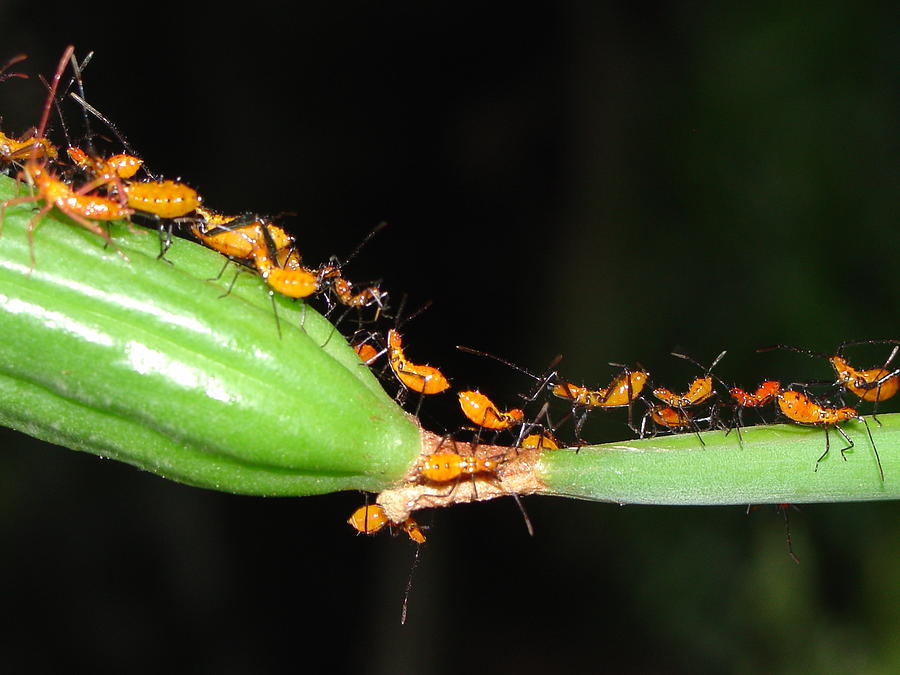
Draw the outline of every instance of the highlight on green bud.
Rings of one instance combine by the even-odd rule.
[[[420,450],[419,427],[388,395],[335,328],[309,305],[276,294],[273,299],[255,274],[241,273],[229,293],[233,272],[221,275],[223,256],[190,241],[177,238],[166,256],[171,264],[158,259],[159,241],[154,231],[114,222],[109,229],[115,244],[128,258],[127,262],[98,237],[53,210],[34,230],[35,267],[31,266],[27,228],[33,214],[29,204],[10,207],[5,213],[0,255],[0,424],[66,447],[124,461],[173,480],[218,490],[255,495],[308,495],[348,489],[379,491],[400,481]],[[0,175],[0,202],[16,195],[16,181]]]

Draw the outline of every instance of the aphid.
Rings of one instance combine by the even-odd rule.
[[[400,333],[394,329],[389,329],[387,337],[387,350],[390,367],[403,386],[412,391],[426,395],[432,395],[441,393],[449,388],[450,384],[448,380],[438,368],[427,365],[415,364],[407,360],[403,348]]]
[[[33,243],[33,232],[38,222],[55,206],[78,224],[101,237],[109,244],[127,261],[126,256],[115,246],[106,230],[94,221],[117,220],[132,214],[132,210],[111,199],[75,191],[36,160],[36,150],[32,150],[32,155],[26,162],[21,176],[37,189],[37,195],[12,198],[0,204],[0,228],[2,224],[6,208],[13,205],[44,200],[45,204],[28,223],[28,236],[32,267],[35,263]],[[74,51],[74,47],[69,46],[65,51],[52,80],[48,97],[35,138],[42,137],[46,127],[52,102],[62,74]]]
[[[900,350],[899,340],[862,340],[842,343],[837,349],[837,353],[832,355],[782,344],[757,349],[757,353],[778,349],[788,350],[807,355],[826,359],[834,370],[838,384],[862,400],[874,403],[873,418],[877,422],[877,406],[879,402],[889,399],[896,395],[900,386],[900,369],[890,370],[889,367]],[[861,370],[854,368],[842,354],[844,347],[861,344],[892,344],[896,345],[882,366]]]
[[[462,411],[469,420],[480,427],[493,430],[504,430],[509,429],[522,421],[524,417],[523,410],[514,408],[504,412],[500,411],[490,398],[478,391],[465,390],[458,393],[459,401]]]
[[[411,540],[418,544],[425,544],[426,537],[414,519],[410,518],[398,525],[391,523],[381,505],[374,504],[361,506],[353,512],[347,522],[358,532],[366,534],[374,534],[381,530],[387,525],[394,534],[396,528],[405,532]]]
[[[705,375],[694,379],[685,394],[676,394],[663,387],[655,388],[652,393],[659,400],[671,407],[681,409],[698,405],[705,402],[714,395],[713,377],[709,374],[727,352],[723,350],[706,370],[691,357],[673,352],[672,355],[689,361],[705,372]]]
[[[851,420],[862,421],[866,427],[870,441],[872,445],[882,483],[884,479],[883,469],[871,431],[865,419],[857,413],[856,409],[849,407],[830,407],[819,404],[804,393],[793,390],[786,390],[777,395],[778,405],[783,415],[793,422],[804,425],[824,427],[825,431],[826,445],[824,453],[817,459],[815,469],[817,471],[819,463],[829,454],[830,446],[829,430],[835,428],[848,444],[840,450],[842,458],[846,461],[845,451],[854,447],[854,442],[838,424]]]

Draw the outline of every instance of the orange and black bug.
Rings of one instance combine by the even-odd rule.
[[[880,424],[877,418],[877,407],[879,402],[889,399],[896,395],[900,386],[900,369],[891,370],[890,366],[900,350],[900,340],[887,339],[883,340],[872,340],[850,341],[842,343],[832,355],[782,344],[761,348],[756,352],[763,352],[779,349],[787,350],[827,360],[835,372],[837,385],[849,391],[863,401],[873,402],[873,419]],[[854,368],[843,355],[843,349],[848,346],[862,345],[863,344],[891,344],[895,345],[883,365],[863,370]]]
[[[31,135],[27,132],[17,139],[11,138],[0,132],[0,166],[15,162],[21,162],[34,155],[34,159],[44,159],[55,160],[58,156],[58,152],[55,146],[45,138]]]
[[[419,459],[417,465],[417,470],[420,476],[425,480],[437,483],[449,483],[457,480],[463,476],[473,476],[477,474],[488,474],[495,476],[499,465],[496,459],[486,458],[480,458],[474,455],[464,455],[454,452],[440,450]]]
[[[729,387],[729,394],[733,401],[736,409],[733,419],[733,425],[737,432],[740,445],[742,446],[741,427],[744,426],[743,415],[744,408],[753,408],[757,410],[772,402],[781,391],[781,383],[773,380],[766,380],[761,383],[754,392],[748,392],[738,387]]]
[[[265,246],[263,228],[268,227],[273,247],[277,251],[293,246],[293,238],[280,227],[268,222],[258,214],[249,212],[238,215],[225,215],[201,205],[195,209],[196,217],[188,217],[177,219],[179,223],[187,223],[193,235],[205,245],[233,260],[244,260],[252,258],[257,249]]]
[[[446,391],[450,386],[449,380],[438,368],[425,364],[417,364],[410,361],[406,358],[400,333],[395,329],[389,329],[387,336],[387,347],[388,361],[391,369],[404,388],[422,395],[434,395]]]
[[[266,225],[262,226],[263,242],[253,250],[252,255],[254,265],[262,278],[272,289],[290,298],[304,298],[310,296],[318,290],[318,280],[316,274],[303,266],[299,252],[293,247],[283,247],[279,249],[273,231]]]
[[[643,416],[639,433],[641,438],[651,435],[655,435],[660,429],[673,432],[684,431],[690,429],[696,433],[702,447],[706,445],[700,434],[700,428],[697,423],[706,422],[712,423],[716,411],[704,418],[695,418],[691,410],[689,409],[649,404],[648,410]],[[647,433],[647,425],[648,419],[653,425],[655,430],[653,434]]]
[[[44,200],[45,204],[28,223],[28,237],[32,266],[34,266],[33,232],[37,224],[54,206],[81,226],[101,237],[127,260],[126,256],[115,246],[106,230],[95,221],[107,221],[120,219],[129,216],[133,211],[113,200],[103,197],[87,194],[94,187],[89,184],[76,191],[37,160],[37,146],[33,146],[31,155],[25,163],[21,177],[36,188],[37,195],[12,198],[0,204],[0,226],[2,226],[6,208],[13,205]],[[65,50],[49,87],[49,93],[35,137],[42,138],[46,128],[57,87],[67,64],[73,59],[74,47],[70,46]]]
[[[72,98],[81,105],[84,115],[88,141],[88,153],[82,153],[88,160],[83,165],[73,158],[81,166],[90,170],[99,170],[99,176],[95,178],[94,187],[106,184],[118,199],[141,215],[153,219],[159,231],[161,248],[159,258],[163,258],[171,244],[171,225],[167,228],[162,221],[183,217],[195,211],[202,203],[202,198],[196,190],[179,181],[157,179],[143,166],[150,179],[139,181],[123,180],[134,176],[143,165],[143,161],[138,158],[116,126],[85,100],[81,70],[84,65],[73,62],[74,79],[77,83],[80,95],[71,94]],[[99,158],[93,150],[87,112],[90,112],[104,122],[115,135],[129,154],[116,156],[116,161],[124,166],[132,175],[124,176],[116,168],[109,165],[110,160]]]
[[[559,449],[559,443],[552,434],[545,432],[538,434],[530,434],[524,437],[521,441],[519,447],[524,448],[528,448],[548,450],[555,450]]]
[[[683,354],[673,352],[672,355],[692,363],[705,373],[702,377],[698,377],[693,380],[684,394],[676,394],[663,387],[654,388],[652,393],[656,398],[670,407],[682,409],[698,405],[708,401],[715,393],[713,379],[711,372],[727,352],[723,350],[707,369],[692,358]]]
[[[348,307],[348,311],[351,309],[362,310],[373,305],[377,307],[375,314],[376,321],[384,310],[387,293],[381,290],[378,283],[367,286],[357,290],[358,286],[343,276],[343,269],[376,234],[386,226],[387,222],[381,222],[369,232],[350,254],[343,260],[333,256],[330,261],[321,265],[316,272],[318,280],[319,292],[324,294],[325,299],[329,306],[325,316],[329,315],[335,303]],[[335,321],[335,325],[339,324],[346,314],[345,313]]]
[[[465,390],[458,392],[460,406],[465,416],[472,422],[482,428],[499,431],[509,429],[522,422],[525,415],[521,409],[514,408],[504,412],[497,407],[490,398],[476,390]]]
[[[395,535],[397,529],[404,531],[416,544],[424,544],[426,540],[424,533],[414,519],[410,518],[398,525],[391,523],[382,507],[376,504],[361,506],[353,512],[347,522],[359,533],[368,534],[374,534],[381,530],[387,525]]]
[[[829,431],[833,427],[848,444],[840,450],[842,458],[846,461],[845,451],[855,446],[854,442],[839,425],[843,422],[851,420],[861,421],[865,425],[875,456],[881,480],[884,481],[884,474],[877,448],[866,420],[852,407],[829,407],[814,400],[806,394],[792,389],[788,389],[779,393],[776,397],[781,413],[791,421],[798,424],[822,427],[825,431],[826,444],[824,453],[816,460],[815,470],[817,471],[819,463],[830,453],[830,442]]]
[[[124,181],[123,190],[128,206],[143,213],[163,219],[173,219],[182,217],[194,211],[202,202],[202,197],[192,188],[181,182],[170,180],[149,181]]]
[[[701,445],[705,445],[693,416],[686,409],[700,405],[710,400],[716,393],[711,372],[727,352],[723,350],[714,360],[709,367],[705,368],[691,357],[683,354],[672,352],[672,355],[690,362],[704,372],[703,376],[695,378],[683,394],[675,393],[664,387],[656,387],[652,392],[654,396],[666,406],[655,406],[651,405],[642,422],[642,437],[648,416],[657,425],[674,431],[688,427],[692,427],[698,434]]]
[[[684,409],[667,406],[662,406],[651,404],[642,420],[640,431],[640,437],[643,438],[647,435],[646,430],[646,423],[648,419],[654,423],[657,427],[672,431],[677,431],[691,427],[694,423],[690,412]]]
[[[453,451],[438,450],[419,459],[416,467],[418,475],[427,482],[443,484],[454,483],[451,494],[463,477],[468,476],[472,479],[473,491],[477,498],[477,490],[476,475],[485,475],[498,480],[498,470],[500,466],[500,457],[482,458],[475,454],[473,444],[471,454],[463,455]],[[517,494],[510,493],[523,516],[529,535],[533,536],[534,529],[521,500]]]
[[[649,378],[649,372],[639,366],[635,370],[621,364],[610,363],[610,365],[621,368],[621,372],[610,383],[607,387],[600,389],[592,389],[564,381],[553,384],[550,393],[559,398],[570,401],[576,418],[575,433],[578,443],[584,443],[580,433],[589,412],[596,408],[619,408],[626,407],[628,411],[627,425],[638,434],[633,421],[633,403],[640,395]],[[580,409],[581,415],[576,414]]]
[[[369,365],[378,357],[381,352],[370,343],[375,334],[370,332],[364,335],[356,334],[350,341],[351,346],[365,365]]]
[[[480,426],[486,426],[479,423],[482,413],[490,423],[501,425],[487,428],[507,429],[516,424],[520,425],[519,436],[514,447],[538,447],[524,444],[526,439],[536,439],[541,436],[532,432],[540,430],[542,436],[546,428],[553,432],[556,428],[550,420],[549,402],[545,401],[541,409],[533,419],[526,421],[524,411],[515,408],[504,414],[485,396],[477,392],[461,392],[460,397],[460,405],[468,418]],[[528,403],[534,402],[543,390],[558,379],[557,373],[553,370],[562,359],[561,355],[553,359],[542,376],[535,375],[524,368],[498,356],[460,345],[455,347],[464,353],[491,358],[537,381],[538,385],[529,395],[519,395]],[[539,422],[540,418],[546,418],[547,426]],[[549,445],[552,434],[548,433],[546,437]],[[554,438],[552,443],[556,443]]]

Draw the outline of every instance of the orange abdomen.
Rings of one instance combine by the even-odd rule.
[[[201,204],[201,198],[197,192],[186,185],[169,180],[153,182],[137,182],[126,185],[125,189],[128,205],[136,210],[156,215],[162,218],[174,218],[184,216],[193,211]]]

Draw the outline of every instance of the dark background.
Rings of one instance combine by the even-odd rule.
[[[155,171],[185,178],[219,211],[295,211],[289,221],[308,262],[348,253],[379,220],[390,224],[345,270],[354,279],[382,278],[395,299],[407,291],[411,308],[432,299],[434,307],[404,328],[411,359],[441,366],[459,386],[477,385],[508,404],[531,383],[492,362],[455,352],[456,343],[479,347],[539,371],[558,352],[570,378],[602,386],[614,371],[605,363],[642,361],[673,388],[694,374],[666,354],[676,347],[706,363],[727,347],[719,375],[750,386],[770,375],[784,380],[828,377],[827,364],[795,355],[752,353],[759,346],[779,341],[829,351],[844,339],[898,337],[897,230],[898,52],[891,3],[818,2],[804,10],[772,2],[752,5],[557,2],[510,7],[412,2],[341,2],[310,8],[261,0],[229,14],[222,3],[59,4],[6,1],[0,4],[1,59],[26,51],[28,73],[51,73],[66,43],[98,53],[86,72],[87,98],[118,125]],[[262,672],[307,668],[322,660],[335,672],[724,672],[891,672],[900,668],[897,504],[811,505],[791,517],[798,567],[786,555],[782,519],[773,509],[628,507],[540,498],[526,500],[538,535],[529,540],[513,503],[504,500],[436,514],[413,582],[408,626],[398,622],[414,547],[401,539],[355,537],[343,520],[362,498],[350,493],[292,500],[238,497],[181,486],[125,466],[43,444],[6,431],[0,461],[0,537],[2,541],[3,660],[36,671],[50,668]],[[44,94],[38,82],[10,81],[0,91],[4,130],[16,133],[35,123]],[[618,415],[593,423],[590,439],[614,440],[628,435]],[[850,355],[866,367],[885,357],[879,347]],[[436,403],[425,417],[449,425]]]

